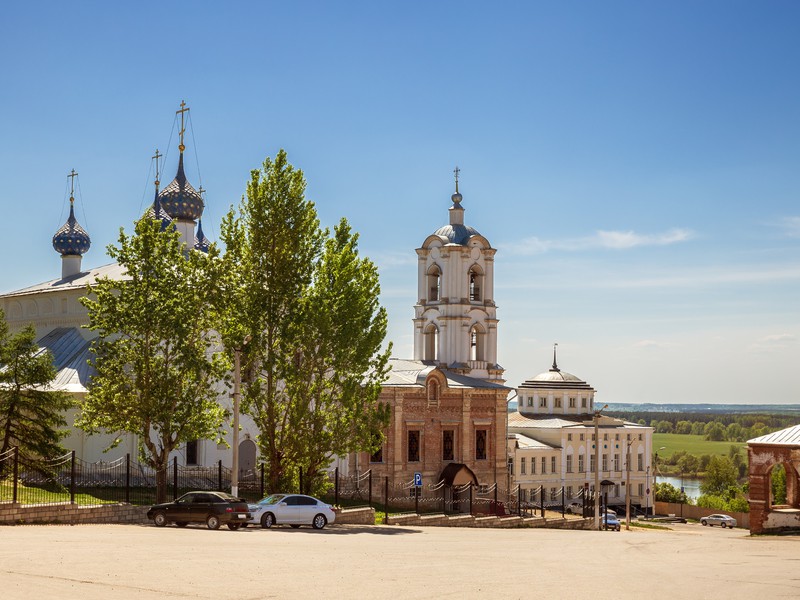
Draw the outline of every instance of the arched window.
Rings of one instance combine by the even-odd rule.
[[[423,360],[428,360],[435,361],[438,357],[438,328],[433,324],[429,324],[424,332],[424,355]]]
[[[441,297],[441,273],[439,268],[437,265],[433,265],[428,272],[427,278],[428,282],[428,301],[438,301]]]
[[[428,405],[438,405],[439,401],[439,383],[434,378],[428,381],[427,387]]]
[[[481,361],[485,360],[485,335],[483,329],[477,324],[470,329],[470,360],[477,361]]]
[[[482,301],[482,293],[483,276],[481,270],[477,265],[473,265],[470,269],[468,274],[469,288],[469,297],[470,301]]]

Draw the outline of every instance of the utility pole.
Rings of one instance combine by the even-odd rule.
[[[626,454],[626,524],[626,530],[630,530],[630,518],[631,504],[630,500],[631,486],[630,479],[631,473],[630,456],[630,449],[628,446]]]
[[[595,477],[594,510],[594,528],[600,530],[600,480],[599,476],[600,466],[600,455],[599,446],[600,442],[599,433],[599,420],[601,413],[608,406],[607,404],[598,410],[594,410],[595,464]]]

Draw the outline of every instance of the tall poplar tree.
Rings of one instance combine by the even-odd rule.
[[[43,471],[43,460],[53,459],[66,452],[60,441],[67,435],[65,411],[72,406],[72,397],[68,394],[50,389],[50,385],[56,374],[51,352],[42,350],[35,344],[35,331],[32,325],[13,335],[9,335],[4,313],[0,310],[0,405],[0,456],[14,446],[18,447],[20,464],[23,468]]]
[[[385,332],[385,312],[376,304],[379,291],[376,268],[367,261],[359,261],[355,254],[355,239],[344,222],[333,240],[327,240],[328,232],[321,229],[314,204],[305,198],[306,183],[302,172],[288,163],[285,151],[281,150],[274,159],[266,158],[261,169],[253,171],[237,215],[232,209],[223,221],[221,237],[225,243],[224,270],[226,274],[222,300],[222,331],[227,349],[242,351],[244,391],[243,410],[252,416],[260,431],[258,440],[260,452],[267,465],[269,490],[278,490],[292,480],[299,466],[314,474],[330,459],[332,453],[371,445],[376,422],[385,422],[385,410],[376,401],[374,378],[384,377],[386,359],[378,355]],[[329,350],[337,344],[359,349],[359,357],[348,362]],[[325,294],[324,285],[334,285],[352,301],[352,305],[338,302],[347,298]],[[337,273],[337,253],[350,270],[346,277]],[[336,318],[350,323],[343,326],[334,326]],[[370,435],[362,435],[362,429],[370,429]]]
[[[108,246],[108,252],[126,272],[126,280],[99,279],[82,301],[89,313],[89,328],[100,335],[93,343],[96,373],[92,378],[77,424],[86,431],[127,432],[138,435],[140,457],[157,471],[157,497],[159,502],[166,499],[168,455],[183,443],[199,439],[214,439],[219,436],[226,411],[217,402],[217,385],[224,377],[229,364],[213,332],[218,275],[218,252],[213,244],[207,254],[187,249],[178,232],[171,227],[162,230],[161,221],[144,217],[136,223],[133,236],[120,231],[119,246]]]

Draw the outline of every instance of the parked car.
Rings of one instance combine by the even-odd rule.
[[[173,521],[178,527],[184,527],[190,523],[205,523],[209,529],[215,530],[219,528],[221,524],[226,524],[229,529],[234,530],[239,529],[251,516],[246,501],[223,492],[203,491],[193,491],[185,494],[173,502],[154,505],[147,511],[147,517],[152,520],[156,526],[162,527]]]
[[[252,523],[260,523],[263,528],[269,528],[275,525],[288,524],[295,528],[305,525],[309,525],[316,529],[323,529],[325,525],[335,521],[335,514],[331,506],[311,496],[296,494],[273,494],[261,500],[257,503],[249,505],[251,516],[247,522]]]
[[[730,527],[736,527],[737,523],[733,517],[723,514],[713,514],[701,518],[700,521],[703,526],[707,526],[719,525],[723,528]]]
[[[578,502],[572,502],[566,506],[566,512],[570,514],[583,514],[583,504]]]
[[[621,523],[616,516],[608,512],[603,516],[603,526],[606,531],[610,529],[618,531],[622,530],[621,529]]]

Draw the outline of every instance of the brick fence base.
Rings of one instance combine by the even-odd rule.
[[[149,506],[134,506],[127,504],[111,504],[86,506],[66,503],[67,504],[40,505],[0,504],[0,524],[5,525],[58,523],[63,524],[111,523],[141,524],[149,521],[146,516]]]

